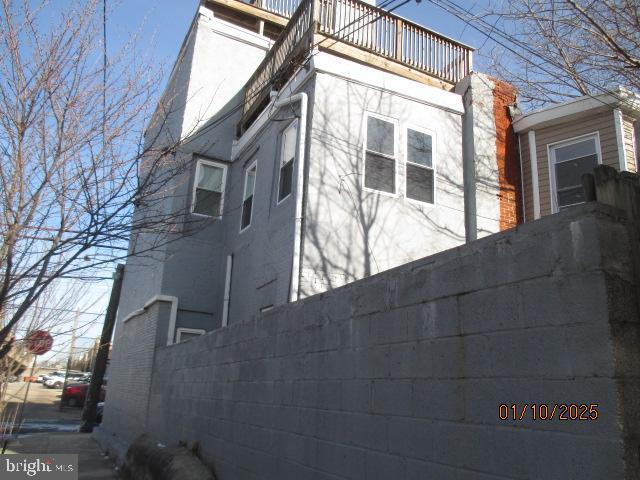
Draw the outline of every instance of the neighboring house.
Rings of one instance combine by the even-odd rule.
[[[157,324],[163,334],[157,344],[170,344],[233,322],[241,322],[269,308],[313,295],[518,224],[517,190],[520,184],[517,145],[507,112],[516,99],[513,87],[472,71],[472,48],[360,1],[336,0],[332,2],[303,1],[298,9],[290,3],[266,3],[263,8],[236,0],[202,1],[180,52],[163,99],[146,134],[147,143],[161,144],[177,137],[186,139],[175,155],[190,166],[165,201],[164,210],[188,210],[185,221],[201,221],[197,232],[127,262],[116,340],[124,333],[122,325],[158,303]],[[131,248],[136,253],[150,242],[134,232]]]
[[[524,221],[530,221],[557,212],[561,209],[584,202],[584,196],[581,184],[581,174],[590,172],[599,164],[609,165],[620,171],[637,172],[640,154],[639,139],[640,97],[621,88],[608,94],[581,97],[571,101],[515,117],[513,125],[519,137],[522,163]]]

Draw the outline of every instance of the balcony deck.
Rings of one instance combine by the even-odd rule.
[[[359,0],[257,0],[249,4],[238,0],[209,0],[215,4],[222,4],[244,10],[258,19],[261,29],[265,22],[278,28],[284,27],[270,51],[247,83],[245,89],[245,100],[240,128],[240,133],[254,120],[269,99],[270,91],[279,89],[310,53],[316,48],[348,57],[384,70],[448,90],[472,71],[473,48],[432,31],[415,23]]]

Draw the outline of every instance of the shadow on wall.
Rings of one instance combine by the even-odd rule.
[[[436,195],[447,199],[435,206],[407,200],[405,194],[405,148],[401,142],[406,142],[405,123],[403,119],[396,127],[396,159],[396,196],[365,189],[363,179],[364,136],[366,128],[366,112],[379,112],[397,119],[415,118],[416,112],[410,112],[407,101],[398,101],[398,97],[384,92],[366,88],[345,81],[346,101],[336,101],[335,97],[322,89],[326,86],[319,82],[314,108],[311,153],[304,235],[302,296],[307,296],[340,286],[421,257],[464,242],[462,159],[460,154],[459,165],[436,165]],[[437,148],[444,151],[461,151],[461,123],[453,121],[439,130]],[[455,228],[456,221],[450,219],[460,217],[460,229]],[[429,125],[434,120],[425,119],[423,123]],[[418,108],[429,111],[421,104]],[[434,156],[434,162],[441,159]]]

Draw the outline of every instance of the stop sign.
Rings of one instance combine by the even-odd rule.
[[[29,352],[35,355],[41,355],[48,352],[51,348],[53,344],[53,339],[51,335],[46,331],[40,330],[30,332],[26,337],[25,340],[26,347]]]

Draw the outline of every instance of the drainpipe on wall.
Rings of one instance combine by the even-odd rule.
[[[230,293],[231,281],[233,262],[233,255],[227,255],[226,275],[225,280],[224,301],[223,306],[222,325],[223,327],[228,325],[228,319],[230,299]]]
[[[301,92],[278,101],[274,105],[277,109],[295,103],[300,102],[300,116],[298,128],[296,174],[297,181],[295,198],[296,202],[295,209],[294,236],[294,248],[291,275],[291,284],[289,296],[290,303],[299,299],[299,292],[301,257],[301,236],[303,216],[303,193],[305,158],[308,97],[306,93]]]

